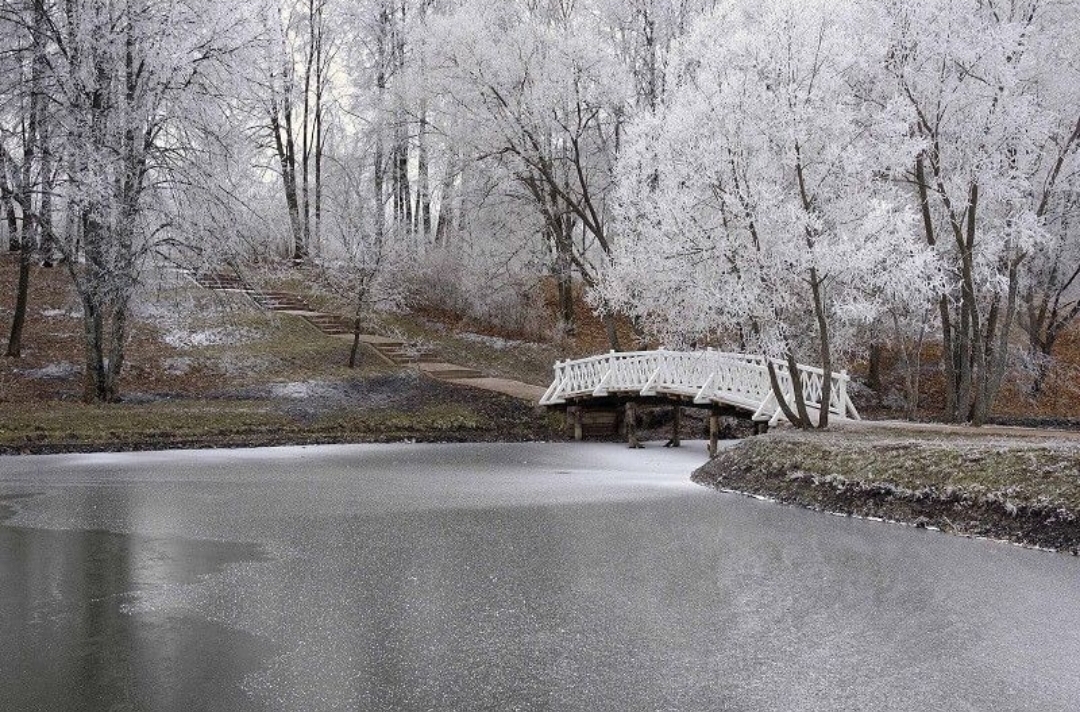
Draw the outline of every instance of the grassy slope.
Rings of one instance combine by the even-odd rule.
[[[63,271],[35,269],[23,357],[0,360],[0,452],[41,452],[48,451],[414,439],[436,440],[551,437],[548,419],[523,402],[467,388],[430,381],[407,369],[390,368],[372,352],[365,352],[361,369],[347,369],[349,339],[327,337],[297,317],[264,312],[242,295],[206,291],[178,278],[138,300],[122,385],[125,402],[103,406],[80,404],[81,320]],[[13,293],[14,261],[0,261],[0,318],[6,326],[11,313],[6,303]]]

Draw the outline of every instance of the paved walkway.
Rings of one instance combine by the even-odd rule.
[[[436,359],[432,349],[412,347],[400,340],[373,334],[360,334],[360,341],[369,347],[387,364],[399,366],[414,366],[426,376],[444,381],[499,393],[536,404],[544,394],[546,388],[510,379],[490,377],[473,368]],[[340,315],[314,310],[302,296],[293,293],[261,290],[252,286],[235,274],[221,273],[195,274],[194,279],[199,285],[209,289],[246,293],[260,308],[300,317],[326,335],[335,338],[351,340],[354,336],[351,319]]]

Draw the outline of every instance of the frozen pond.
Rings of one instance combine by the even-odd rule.
[[[590,444],[404,445],[0,458],[0,617],[0,708],[16,710],[872,710],[1075,710],[1080,699],[1080,560],[896,526],[822,515],[709,491],[689,483],[688,474],[705,459],[703,443],[677,450]]]

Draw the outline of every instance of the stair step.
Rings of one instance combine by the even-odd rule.
[[[441,379],[451,380],[458,379],[466,379],[483,377],[482,373],[473,369],[463,367],[458,369],[432,370],[428,370],[427,373],[432,376]]]
[[[319,324],[338,325],[344,326],[350,323],[346,320],[341,318],[330,316],[312,316],[308,315],[304,317],[313,323]]]

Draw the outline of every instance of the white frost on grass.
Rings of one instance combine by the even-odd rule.
[[[271,384],[270,389],[272,397],[298,399],[332,396],[337,393],[333,385],[319,381],[307,381],[303,382],[287,382]]]
[[[49,364],[40,368],[25,371],[25,375],[31,378],[40,379],[55,379],[68,378],[77,375],[80,369],[78,365],[68,362],[62,362]]]
[[[182,375],[190,371],[194,364],[194,359],[187,357],[176,357],[164,360],[164,367],[167,373],[174,375]]]
[[[525,346],[534,346],[535,344],[526,341],[516,340],[468,332],[464,332],[457,335],[462,339],[468,341],[484,345],[497,350],[503,350]]]
[[[169,345],[175,348],[196,348],[210,346],[237,345],[249,342],[258,337],[258,333],[255,329],[222,327],[193,331],[180,328],[175,328],[164,335],[163,340]]]
[[[41,315],[47,318],[78,318],[82,315],[77,310],[46,308],[40,311]]]

